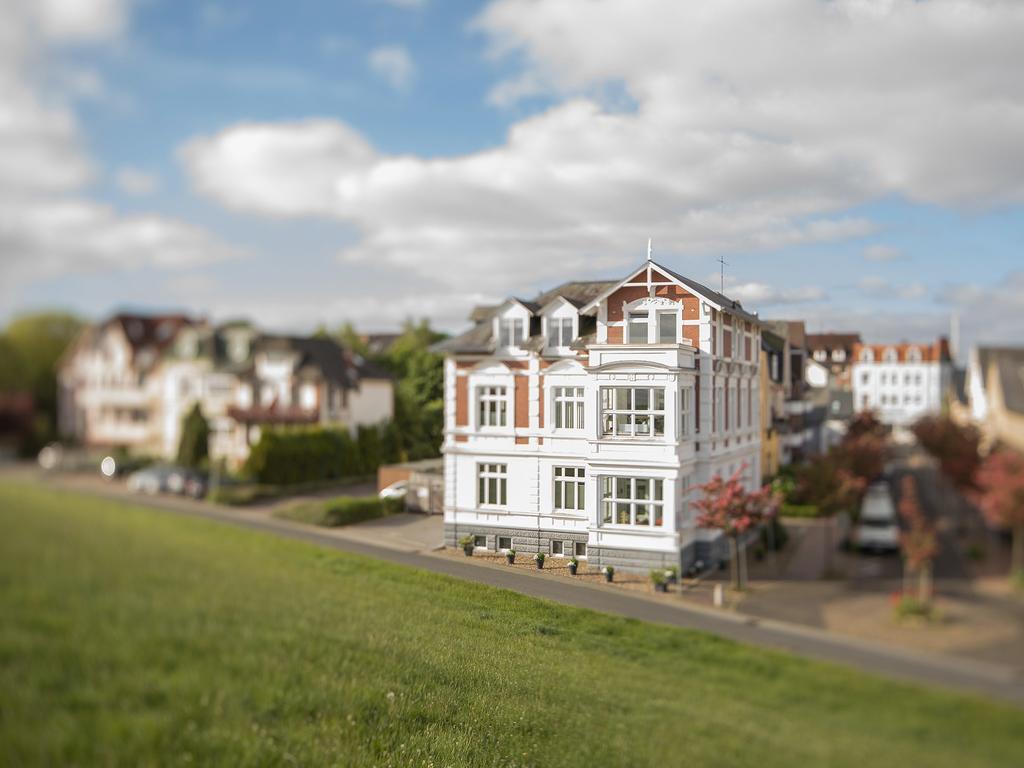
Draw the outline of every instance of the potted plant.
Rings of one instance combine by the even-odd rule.
[[[670,584],[676,584],[679,579],[679,567],[674,565],[665,569],[664,572],[666,582]]]
[[[654,587],[655,591],[660,592],[668,592],[668,584],[666,578],[666,570],[656,569],[650,571],[649,576],[650,580]]]
[[[516,555],[516,550],[513,548],[509,548],[511,549],[506,550],[506,559],[508,564],[510,565],[514,564]]]
[[[475,538],[470,534],[459,539],[459,545],[463,548],[465,556],[473,556],[475,545]]]
[[[534,560],[538,569],[543,569],[544,563],[546,556],[543,552],[539,552],[534,555]]]
[[[568,561],[568,566],[570,575],[576,575],[579,562],[575,556],[571,556]]]
[[[606,582],[612,582],[614,577],[615,569],[612,565],[607,565],[602,568],[602,573],[604,574]]]

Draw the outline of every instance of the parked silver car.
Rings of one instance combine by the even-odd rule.
[[[134,472],[129,475],[127,482],[128,489],[132,492],[153,495],[171,490],[171,477],[181,469],[171,465],[161,464],[154,464]]]
[[[853,543],[858,549],[876,552],[894,552],[900,549],[900,531],[897,514],[888,482],[875,482],[867,490],[862,503],[858,522],[853,534]]]

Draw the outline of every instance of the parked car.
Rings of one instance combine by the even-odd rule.
[[[171,465],[161,464],[154,464],[131,473],[128,478],[127,486],[130,491],[136,493],[144,493],[152,495],[170,490],[170,477],[180,469]]]
[[[859,518],[853,533],[852,542],[857,549],[878,552],[894,552],[899,550],[900,542],[900,531],[897,514],[888,482],[878,482],[869,486],[862,502]]]
[[[386,487],[379,492],[379,497],[382,499],[397,498],[404,498],[408,492],[409,486],[408,481],[403,480],[394,483]]]
[[[207,480],[206,476],[197,471],[181,467],[174,467],[168,478],[168,490],[173,493],[188,496],[192,498],[202,498],[206,495],[207,485]]]

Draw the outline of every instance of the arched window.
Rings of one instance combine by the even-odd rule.
[[[874,362],[874,354],[872,350],[868,348],[866,348],[861,351],[860,358],[861,362]]]

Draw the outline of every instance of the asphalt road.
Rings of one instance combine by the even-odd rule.
[[[438,555],[373,545],[327,531],[266,516],[174,497],[132,497],[131,502],[165,511],[203,518],[331,548],[511,590],[534,597],[637,619],[707,632],[741,642],[859,668],[873,674],[986,695],[1024,706],[1024,680],[1019,669],[962,659],[909,652],[841,637],[811,628],[650,599],[645,596],[583,583],[532,575],[527,571],[491,567]],[[94,492],[123,499],[123,494],[99,490]]]

